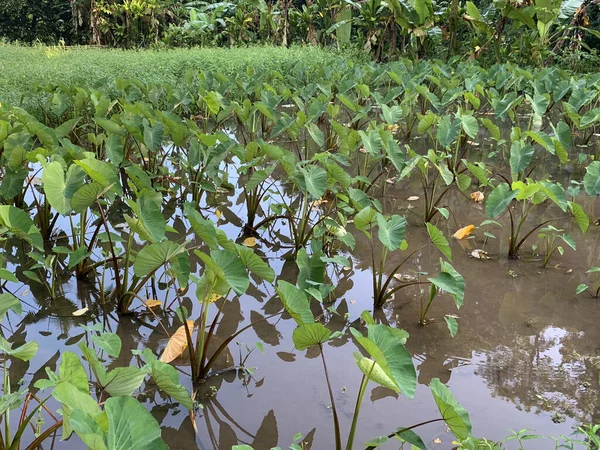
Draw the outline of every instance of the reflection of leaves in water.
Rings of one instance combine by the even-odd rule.
[[[371,390],[370,398],[371,402],[374,402],[381,399],[388,397],[392,397],[396,399],[400,398],[399,397],[398,393],[397,393],[390,389],[380,386],[376,387]]]
[[[275,346],[279,345],[280,341],[280,334],[274,325],[270,323],[266,320],[264,320],[264,316],[257,312],[252,309],[250,316],[251,323],[253,323],[252,327],[259,339],[265,343],[270,345]]]
[[[234,430],[228,423],[224,421],[219,421],[219,436],[218,440],[219,444],[219,449],[231,449],[233,446],[238,444],[238,439]]]
[[[277,446],[278,442],[278,430],[276,418],[273,410],[270,410],[263,420],[255,436],[252,446],[256,449],[268,449]]]
[[[56,371],[57,363],[60,357],[60,352],[58,349],[45,363],[41,365],[39,369],[35,372],[30,382],[29,381],[30,390],[35,393],[39,390],[34,387],[36,381],[40,379],[47,379],[48,377],[46,372],[46,368],[51,370]]]
[[[307,349],[305,356],[306,358],[313,359],[319,357],[321,353],[320,350],[319,346],[315,345],[313,345]]]
[[[239,325],[244,319],[241,309],[239,298],[236,297],[232,300],[226,300],[222,310],[222,318],[217,328],[216,334],[224,339],[228,338],[235,333]]]
[[[281,359],[286,362],[294,362],[296,359],[296,355],[292,353],[286,352],[277,352],[277,356]]]
[[[263,307],[263,309],[266,315],[270,315],[275,314],[283,310],[283,304],[277,295],[275,295],[268,300]]]

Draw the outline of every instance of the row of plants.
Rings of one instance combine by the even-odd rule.
[[[354,1],[348,0],[273,1],[269,0],[246,0],[234,2],[163,0],[97,0],[77,1],[46,8],[36,2],[13,0],[0,11],[1,28],[9,39],[75,44],[88,44],[120,47],[245,45],[256,42],[287,46],[294,43],[342,47],[353,46],[369,54],[379,61],[393,58],[397,54],[410,54],[415,56],[438,55],[442,51],[449,55],[467,55],[492,61],[504,60],[525,61],[539,65],[559,61],[576,68],[577,63],[595,57],[599,30],[590,27],[590,18],[596,15],[598,6],[587,0],[541,0],[530,2],[505,1],[477,2],[452,0],[447,2],[383,0]]]
[[[297,350],[318,346],[330,394],[331,388],[323,349],[332,340],[344,336],[360,345],[355,362],[364,375],[348,437],[343,440],[334,400],[331,396],[336,448],[352,449],[363,395],[370,381],[412,398],[416,385],[416,371],[405,346],[407,332],[377,322],[366,312],[359,326],[349,320],[343,330],[330,331],[327,320],[336,305],[335,277],[359,257],[371,261],[373,309],[381,309],[398,294],[425,287],[419,317],[404,318],[427,326],[432,318],[432,306],[447,297],[460,309],[465,297],[466,279],[452,266],[452,246],[442,232],[453,212],[446,200],[450,191],[464,192],[465,202],[485,202],[485,218],[478,227],[468,224],[460,239],[474,232],[493,240],[492,228],[507,228],[506,257],[516,258],[537,242],[536,235],[545,242],[544,266],[563,249],[558,240],[575,249],[575,239],[552,224],[573,222],[585,233],[591,222],[578,199],[600,194],[600,162],[592,145],[600,117],[598,76],[572,77],[554,68],[533,73],[506,63],[485,69],[474,63],[450,64],[402,61],[388,65],[350,64],[325,67],[299,66],[285,77],[275,72],[258,74],[248,83],[211,72],[190,73],[177,85],[120,80],[115,83],[119,95],[58,83],[40,87],[42,99],[33,112],[7,105],[0,106],[1,181],[0,185],[1,311],[20,314],[22,307],[15,290],[22,282],[30,286],[41,306],[67,296],[62,286],[74,279],[94,286],[94,299],[75,315],[116,313],[122,317],[149,310],[165,333],[170,318],[179,324],[160,357],[147,349],[136,353],[140,366],[106,369],[102,359],[118,357],[122,345],[116,335],[88,326],[95,349],[81,345],[80,356],[65,351],[58,371],[34,387],[48,390],[61,407],[62,419],[35,438],[28,448],[36,448],[61,426],[66,437],[73,431],[89,448],[166,448],[156,424],[132,395],[151,380],[165,394],[193,412],[192,394],[179,384],[177,370],[168,364],[185,354],[189,362],[189,376],[195,384],[217,375],[216,362],[254,321],[220,342],[214,336],[226,304],[261,282],[275,287],[280,310],[258,321],[290,316],[298,325],[292,337]],[[416,181],[422,188],[419,220],[441,257],[435,274],[416,273],[409,280],[401,276],[421,250],[407,240],[408,219],[382,206],[391,188]],[[479,448],[487,442],[472,437],[469,417],[440,381],[430,386],[442,417],[464,448]],[[238,194],[243,205],[233,233],[224,231],[219,201]],[[276,279],[272,257],[296,260],[297,279]],[[3,399],[16,399],[3,413],[31,403],[31,386],[15,396],[6,377]],[[371,449],[394,437],[425,449],[409,426],[366,445]],[[3,350],[9,357],[32,359],[38,344],[31,342],[13,349],[8,334]],[[565,164],[575,164],[579,173],[567,188],[551,177]],[[363,233],[371,248],[368,255],[354,255],[355,241]],[[39,407],[21,419],[20,428],[26,429],[45,399],[36,397]],[[456,315],[444,316],[451,337],[459,331]],[[23,434],[12,436],[5,432],[5,448],[17,448]],[[124,425],[123,416],[136,416],[145,427]],[[401,255],[399,266],[388,269],[391,256]],[[197,299],[191,309],[183,296]],[[94,376],[86,376],[82,358]]]

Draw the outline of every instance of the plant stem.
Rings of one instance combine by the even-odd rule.
[[[325,375],[332,408],[333,415],[334,427],[336,446],[335,445],[336,450],[342,450],[342,444],[341,439],[340,426],[336,407],[328,372],[326,363],[323,351],[322,344],[319,344],[319,347]]]

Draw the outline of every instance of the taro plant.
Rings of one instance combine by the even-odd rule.
[[[366,235],[370,246],[372,270],[372,281],[374,308],[381,308],[398,290],[414,285],[422,284],[426,282],[414,281],[404,282],[394,287],[390,287],[395,278],[394,276],[400,271],[405,263],[409,261],[416,251],[410,254],[385,277],[385,265],[389,252],[408,249],[408,244],[405,240],[406,219],[398,215],[386,217],[370,206],[366,206],[354,218],[354,226]],[[376,242],[373,235],[377,228],[377,241],[382,245],[380,249],[376,248]]]
[[[180,290],[175,288],[176,300],[179,304],[179,316],[183,324],[171,338],[160,361],[169,362],[180,356],[187,349],[190,361],[192,380],[198,382],[210,376],[216,362],[234,339],[246,330],[252,327],[254,323],[241,328],[213,349],[216,327],[222,317],[223,309],[231,293],[238,295],[244,294],[250,285],[249,274],[273,283],[275,273],[251,248],[235,243],[229,239],[223,231],[215,227],[214,223],[203,218],[192,203],[186,203],[185,208],[186,216],[199,239],[205,243],[210,253],[197,250],[195,252],[205,266],[200,278],[192,277],[196,287],[196,296],[200,304],[200,315],[198,321],[198,329],[194,338],[195,321],[189,319],[187,310],[183,307]],[[176,286],[176,276],[172,276],[172,284]],[[265,320],[274,316],[269,316],[260,320]]]
[[[590,287],[588,284],[584,283],[577,285],[576,292],[576,294],[579,294],[589,289]],[[600,267],[591,267],[590,269],[586,271],[586,274],[591,274],[600,272]],[[600,286],[599,284],[597,289],[596,287],[595,292],[591,295],[595,298],[599,298],[600,296]]]
[[[284,281],[279,281],[277,291],[285,309],[298,324],[291,337],[298,351],[318,346],[332,409],[335,446],[335,450],[350,450],[354,448],[355,434],[363,401],[368,385],[372,381],[399,394],[403,394],[410,398],[414,397],[416,389],[416,372],[410,355],[404,346],[409,336],[406,331],[381,324],[376,324],[372,316],[366,310],[361,316],[365,324],[366,333],[354,327],[349,328],[360,350],[353,354],[358,367],[363,374],[358,391],[356,402],[349,431],[346,439],[342,438],[341,425],[332,386],[330,368],[327,364],[325,354],[325,345],[340,336],[341,332],[333,333],[313,316],[308,299],[300,289],[293,285]],[[430,384],[431,391],[442,416],[441,418],[425,421],[409,427],[399,428],[390,434],[374,439],[366,444],[366,448],[373,449],[394,438],[420,448],[426,448],[421,438],[411,430],[415,428],[439,421],[445,421],[459,441],[471,438],[471,424],[467,413],[456,401],[448,389],[437,379],[433,379]]]
[[[540,229],[538,234],[538,238],[543,239],[545,248],[544,257],[542,264],[542,268],[546,268],[549,263],[552,256],[554,254],[558,251],[560,255],[564,255],[564,247],[556,243],[558,239],[562,240],[567,245],[574,250],[576,250],[576,244],[573,238],[567,234],[562,232],[565,230],[559,229],[551,225],[545,227]]]

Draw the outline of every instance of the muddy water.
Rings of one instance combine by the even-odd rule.
[[[585,293],[575,296],[576,285],[596,281],[584,273],[590,266],[599,265],[600,227],[592,226],[584,237],[570,221],[556,222],[576,238],[578,250],[554,256],[549,268],[541,269],[541,259],[526,245],[522,260],[507,260],[507,221],[500,219],[506,227],[489,229],[498,238],[485,240],[480,231],[467,241],[452,241],[454,267],[465,277],[467,289],[463,307],[457,311],[449,295],[437,297],[427,317],[434,319],[426,328],[418,325],[420,298],[428,295],[415,286],[400,291],[378,314],[379,319],[410,332],[407,348],[414,356],[419,385],[413,401],[370,384],[361,412],[355,448],[379,435],[439,417],[427,385],[434,377],[448,384],[459,402],[470,412],[474,434],[497,440],[518,429],[529,428],[542,435],[568,435],[578,422],[600,422],[597,358],[600,354],[600,301]],[[296,433],[303,433],[307,449],[333,449],[332,414],[319,351],[295,351],[291,338],[295,323],[286,316],[261,322],[245,332],[218,365],[223,368],[240,362],[257,340],[264,343],[264,354],[255,349],[245,363],[254,373],[230,370],[212,378],[200,387],[199,398],[203,406],[197,418],[199,432],[196,436],[186,413],[147,385],[141,397],[163,427],[164,437],[172,449],[226,449],[243,442],[261,450],[279,445],[286,449]],[[105,324],[106,329],[118,333],[124,343],[121,357],[109,364],[114,367],[139,363],[130,350],[149,347],[159,355],[168,338],[150,315],[117,319],[96,310],[96,318],[72,318],[72,310],[94,303],[97,294],[91,286],[68,281],[52,303],[34,286],[23,286],[17,291],[30,312],[22,321],[3,324],[14,333],[13,342],[36,340],[41,344],[39,353],[31,363],[11,362],[11,380],[17,389],[19,380],[45,378],[44,367],[55,369],[61,350],[78,351],[77,344],[90,339],[78,325],[95,321]],[[372,304],[370,245],[365,237],[357,233],[352,270],[329,274],[336,288],[336,315],[315,305],[315,312],[324,314],[329,329],[342,331]],[[405,214],[409,223],[407,238],[411,250],[419,249],[401,273],[427,272],[434,275],[439,268],[439,252],[430,245],[422,221],[421,201],[407,202],[408,196],[421,195],[416,180],[397,188],[390,186],[382,200],[387,212]],[[323,347],[345,436],[349,428],[361,376],[352,355],[357,348],[347,334]],[[242,326],[283,309],[271,285],[252,286],[246,295],[229,302],[216,334],[223,340]],[[452,212],[450,220],[437,223],[448,237],[459,227],[485,221],[483,208],[471,202],[466,195],[454,190],[444,202]],[[282,258],[284,251],[260,239],[256,249],[268,257],[279,279],[296,280],[295,264]],[[234,197],[214,199],[225,215],[221,227],[236,237],[243,222],[243,205]],[[435,423],[416,429],[431,449],[451,449],[452,437],[443,424]],[[457,314],[460,331],[451,339],[443,318],[445,314]],[[557,208],[541,206],[537,217],[552,218],[562,214]],[[527,441],[527,449],[554,448],[551,440]],[[594,219],[599,206],[591,198],[579,199]],[[485,248],[491,259],[484,261],[470,257],[472,249]],[[386,267],[388,272],[406,257],[402,253],[390,255]],[[55,448],[78,449],[82,445],[73,438]],[[170,333],[177,326],[173,317],[166,316],[162,319]],[[191,311],[196,306],[193,291],[188,293],[185,302]],[[183,361],[179,367],[184,374],[188,369]],[[397,442],[382,448],[399,448]],[[175,218],[175,229],[184,226]]]

